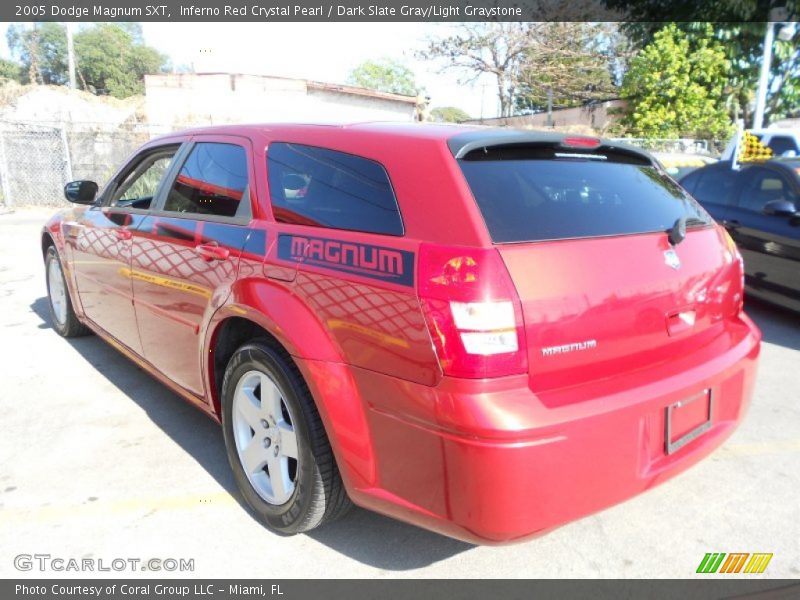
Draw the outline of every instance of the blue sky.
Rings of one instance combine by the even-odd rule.
[[[173,64],[194,64],[200,69],[255,74],[267,74],[337,83],[344,82],[350,70],[365,60],[387,57],[400,60],[415,72],[419,84],[423,85],[431,97],[433,106],[458,106],[473,116],[493,116],[497,109],[491,78],[483,79],[473,86],[460,85],[455,73],[438,74],[439,64],[416,60],[414,50],[424,47],[426,37],[446,34],[452,25],[441,23],[269,23],[143,23],[143,31],[146,42],[171,57]],[[0,23],[0,56],[9,57],[5,35],[8,23]],[[75,28],[86,26],[76,23]]]

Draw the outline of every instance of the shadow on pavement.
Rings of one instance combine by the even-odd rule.
[[[122,354],[96,336],[65,340],[89,363],[121,391],[146,412],[150,419],[189,454],[254,518],[238,491],[227,461],[223,438],[219,426],[150,376]],[[467,544],[360,509],[356,508],[340,520],[306,535],[336,551],[362,563],[386,570],[408,570],[423,567],[448,558],[473,547]],[[32,302],[31,309],[43,321],[40,328],[51,328],[47,298],[43,297]],[[260,527],[260,523],[254,522],[253,527]]]
[[[753,319],[762,331],[764,342],[779,345],[791,349],[800,350],[800,314],[794,313],[786,309],[753,299],[746,298],[745,312]]]

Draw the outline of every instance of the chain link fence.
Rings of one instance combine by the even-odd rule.
[[[154,136],[172,129],[143,124],[137,124],[113,127],[106,124],[76,123],[52,125],[5,121],[0,121],[0,204],[9,209],[15,206],[64,206],[63,186],[70,181],[84,179],[96,181],[102,186],[136,149]]]
[[[174,126],[161,126],[140,123],[112,126],[108,124],[86,123],[49,124],[0,121],[0,204],[8,209],[17,206],[64,206],[63,187],[68,181],[84,179],[93,180],[102,186],[136,149],[154,136],[174,130]],[[681,152],[716,156],[725,144],[716,140],[619,138],[619,140],[651,151]]]
[[[16,123],[0,123],[0,188],[5,206],[10,207],[16,204],[35,204],[40,205],[53,204],[57,193],[72,176],[64,129]]]
[[[652,152],[680,153],[703,155],[713,157],[717,157],[725,147],[727,142],[723,140],[715,140],[688,138],[642,138],[625,137],[621,138],[610,138],[611,140],[626,143],[643,149]]]

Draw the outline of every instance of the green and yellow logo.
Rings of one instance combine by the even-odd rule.
[[[715,573],[733,574],[741,572],[751,574],[763,573],[774,555],[771,553],[706,553],[695,572],[704,574]]]

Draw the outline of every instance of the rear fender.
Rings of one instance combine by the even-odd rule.
[[[222,325],[230,318],[246,319],[268,332],[284,347],[294,360],[308,384],[320,414],[347,489],[363,486],[375,480],[374,453],[363,402],[348,367],[344,362],[341,349],[328,335],[316,316],[291,290],[285,283],[262,278],[247,278],[236,281],[226,304],[215,312],[206,329],[205,346],[207,359],[203,363],[210,403],[220,419],[220,400],[215,393],[213,349]]]

